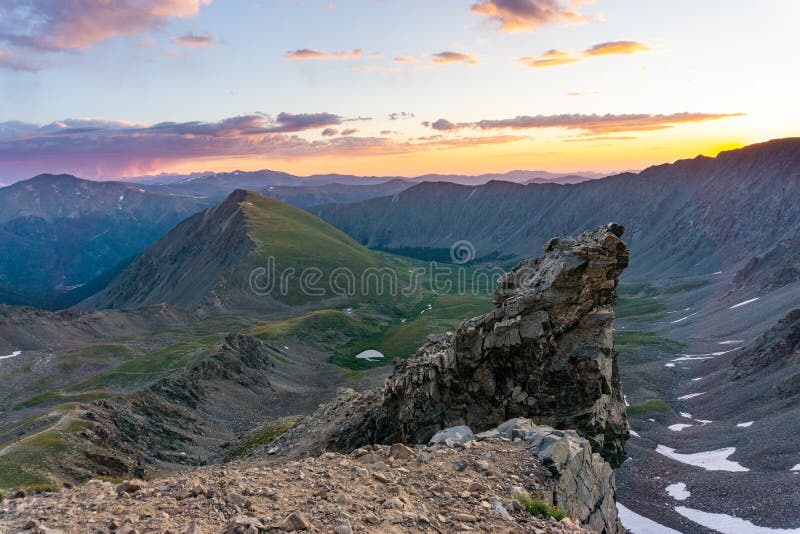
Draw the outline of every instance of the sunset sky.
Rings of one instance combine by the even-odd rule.
[[[521,169],[566,172],[628,170],[800,133],[800,71],[797,67],[799,4],[798,0],[677,0],[669,2],[615,0],[193,0],[0,0],[0,182],[10,182],[44,172],[65,172],[92,179],[110,179],[163,172],[275,169],[300,174],[339,172],[370,175],[417,175],[431,172],[473,174]]]

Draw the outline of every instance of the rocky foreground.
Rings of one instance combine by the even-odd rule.
[[[456,427],[436,434],[430,446],[413,448],[399,444],[358,449],[347,455],[328,452],[318,457],[288,462],[260,459],[205,468],[169,478],[146,482],[134,480],[116,484],[96,479],[59,493],[10,497],[0,507],[0,532],[79,533],[99,532],[134,533],[244,533],[305,531],[344,534],[355,532],[510,532],[565,533],[617,532],[612,469],[576,433],[535,426],[528,420],[514,420],[475,437],[467,427]],[[580,516],[591,524],[582,526]]]

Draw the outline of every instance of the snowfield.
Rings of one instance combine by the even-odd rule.
[[[617,506],[619,517],[625,528],[634,534],[682,534],[681,532],[659,524],[626,508],[624,505],[618,502]]]
[[[747,520],[724,514],[704,512],[681,506],[674,508],[678,513],[684,517],[692,521],[722,534],[800,534],[800,528],[794,529],[776,529],[765,527],[760,527]]]
[[[658,444],[656,452],[681,463],[702,468],[709,471],[746,472],[750,470],[736,462],[728,460],[728,457],[735,453],[736,449],[732,447],[711,451],[688,454],[675,453],[675,449]]]

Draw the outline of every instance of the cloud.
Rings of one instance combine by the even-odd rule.
[[[503,31],[507,32],[535,30],[544,25],[560,22],[574,24],[586,22],[588,18],[578,13],[577,8],[584,2],[580,0],[573,0],[566,2],[559,0],[481,0],[471,6],[471,11],[486,17]]]
[[[361,57],[362,53],[361,49],[355,49],[351,51],[333,52],[328,52],[305,48],[305,49],[290,51],[284,56],[286,60],[294,61],[303,60],[338,60],[357,59]]]
[[[670,128],[680,124],[704,122],[745,115],[741,113],[727,114],[705,113],[683,113],[665,114],[575,114],[520,116],[511,119],[485,120],[472,123],[454,123],[445,119],[440,119],[435,122],[423,124],[439,131],[451,131],[469,128],[484,130],[501,129],[523,130],[527,129],[556,128],[581,131],[593,135],[625,132],[650,131]]]
[[[188,122],[165,122],[149,125],[107,120],[69,119],[41,126],[17,121],[0,122],[0,174],[21,178],[44,172],[69,172],[91,178],[106,178],[145,173],[156,170],[166,162],[215,157],[252,157],[270,155],[290,156],[312,154],[327,147],[287,133],[303,131],[331,123],[337,124],[345,120],[329,113],[307,114],[280,113],[275,119],[263,114],[242,115],[215,122],[192,121]]]
[[[525,66],[536,68],[551,67],[573,63],[579,61],[577,58],[566,52],[553,49],[535,57],[522,57],[517,60]]]
[[[583,56],[588,58],[606,55],[626,55],[651,50],[645,44],[633,41],[612,41],[594,45],[582,52]],[[560,66],[577,62],[582,59],[570,53],[553,49],[535,57],[527,56],[518,58],[518,62],[526,66],[535,68]]]
[[[24,60],[19,58],[17,54],[10,50],[0,48],[0,69],[8,69],[18,71],[34,71],[38,70],[37,66]]]
[[[339,130],[330,127],[323,130],[322,129],[321,135],[324,137],[331,137],[337,135],[339,132]]]
[[[280,113],[277,117],[275,126],[266,130],[267,133],[283,133],[296,132],[334,125],[338,125],[343,122],[343,118],[329,113],[300,114]]]
[[[389,119],[393,121],[403,119],[411,119],[415,118],[415,114],[414,113],[404,112],[395,112],[388,115]]]
[[[418,60],[417,59],[413,57],[403,56],[398,56],[394,58],[395,63],[405,64],[414,63]]]
[[[298,135],[283,132],[308,128],[336,115],[327,114],[282,114],[274,118],[260,113],[228,118],[217,122],[192,121],[186,122],[164,122],[151,125],[96,119],[68,119],[45,125],[39,125],[16,121],[0,122],[0,176],[19,180],[44,172],[60,173],[65,172],[88,178],[106,179],[159,172],[178,163],[195,162],[201,168],[205,159],[238,161],[244,159],[271,161],[278,159],[297,159],[333,156],[355,157],[411,153],[486,144],[510,143],[526,137],[509,135],[473,136],[433,136],[425,140],[403,142],[389,137],[359,137],[354,129],[343,130],[338,138],[334,134],[322,139],[309,140]]]
[[[189,32],[187,34],[173,38],[171,42],[187,47],[202,47],[214,45],[218,43],[208,34],[196,34]]]
[[[478,63],[474,56],[466,53],[451,51],[446,51],[432,54],[432,62],[438,64],[461,63],[473,65]]]
[[[465,126],[460,126],[445,119],[440,119],[428,125],[438,131],[448,131],[460,129]]]
[[[197,16],[201,7],[210,4],[212,0],[116,0],[112,2],[103,0],[6,0],[0,4],[0,40],[16,45],[47,51],[77,51],[86,49],[104,40],[121,35],[135,35],[155,30],[161,27],[170,19]]]
[[[633,41],[612,41],[594,45],[583,52],[586,56],[616,55],[625,54],[630,54],[651,50],[648,46],[642,43]]]

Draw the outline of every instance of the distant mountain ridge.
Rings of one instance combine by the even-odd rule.
[[[72,289],[83,286],[136,255],[145,247],[180,221],[205,207],[201,200],[147,191],[137,185],[117,182],[96,182],[65,175],[41,175],[0,189],[0,298],[5,302],[35,304],[48,307],[57,305],[54,301]]]
[[[444,183],[423,183],[392,196],[355,203],[316,207],[310,210],[368,247],[386,250],[446,250],[457,240],[469,240],[475,247],[477,257],[504,257],[510,262],[540,249],[551,235],[574,234],[613,219],[627,226],[632,255],[631,276],[677,276],[710,274],[724,268],[741,268],[744,262],[769,253],[784,240],[800,235],[800,217],[796,205],[800,194],[800,138],[787,138],[720,153],[716,158],[702,157],[651,167],[638,174],[628,173],[573,185],[539,184],[523,185],[506,182],[492,182],[478,187]]]

